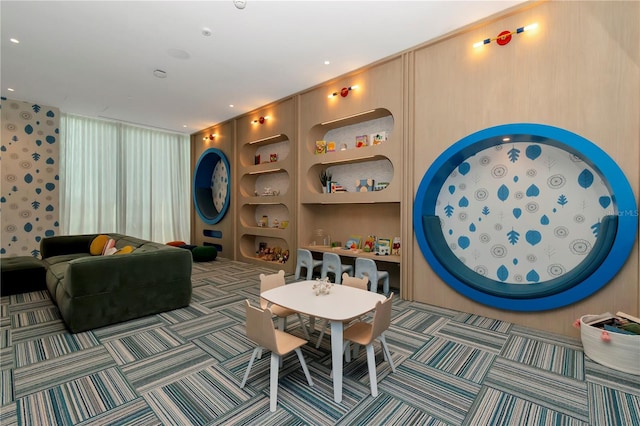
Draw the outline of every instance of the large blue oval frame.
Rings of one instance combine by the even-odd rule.
[[[414,232],[420,248],[427,261],[438,275],[450,286],[463,295],[482,304],[503,309],[517,311],[542,311],[569,305],[589,296],[605,286],[621,269],[631,252],[638,230],[638,212],[633,191],[623,172],[608,154],[587,139],[566,130],[552,126],[529,123],[516,123],[492,127],[474,133],[462,139],[443,152],[428,169],[420,183],[414,204],[413,215]],[[597,171],[611,191],[613,203],[617,206],[618,222],[618,230],[610,251],[600,266],[587,278],[578,284],[561,292],[545,297],[522,299],[494,296],[472,288],[455,278],[435,257],[427,241],[422,220],[423,215],[434,215],[437,198],[443,184],[452,171],[468,158],[489,147],[501,144],[504,137],[510,137],[512,142],[533,142],[551,145],[579,157]]]
[[[196,165],[193,182],[193,199],[196,210],[200,218],[207,224],[215,224],[221,221],[228,209],[230,202],[230,189],[231,185],[230,166],[226,155],[220,150],[216,148],[208,148],[200,157]],[[211,188],[211,180],[215,167],[219,161],[223,161],[227,170],[227,181],[228,188],[222,210],[219,213],[214,207]]]

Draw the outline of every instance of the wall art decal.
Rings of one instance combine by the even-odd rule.
[[[566,305],[588,296],[606,284],[623,265],[631,250],[637,231],[637,209],[634,196],[626,177],[612,159],[597,146],[576,134],[550,126],[524,123],[498,126],[475,133],[459,141],[444,152],[427,171],[418,190],[414,207],[414,227],[420,248],[435,272],[456,290],[481,303],[512,310],[544,310]]]

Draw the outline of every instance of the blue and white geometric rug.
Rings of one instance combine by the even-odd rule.
[[[330,339],[326,336],[316,350],[317,329],[302,350],[315,384],[310,388],[294,354],[285,358],[280,372],[277,412],[269,412],[269,356],[256,360],[244,390],[239,387],[255,344],[245,338],[243,301],[248,298],[255,304],[259,293],[259,274],[274,271],[252,265],[220,258],[212,262],[193,264],[193,300],[189,307],[77,334],[70,334],[46,291],[3,297],[0,306],[1,425],[440,425],[603,425],[640,426],[640,378],[601,366],[584,357],[580,341],[500,321],[418,303],[394,299],[392,326],[385,334],[397,372],[393,373],[376,345],[379,397],[371,397],[365,351],[345,366],[343,400],[339,405],[333,401],[331,373]],[[292,316],[287,331],[303,338],[298,322]]]

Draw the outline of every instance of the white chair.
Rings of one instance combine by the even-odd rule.
[[[297,259],[296,264],[295,279],[298,280],[300,279],[302,267],[306,269],[306,279],[311,280],[313,276],[313,270],[318,267],[322,265],[322,260],[318,260],[314,259],[310,251],[305,249],[297,249]]]
[[[355,262],[355,277],[360,278],[364,276],[367,276],[370,282],[370,291],[377,292],[379,280],[383,280],[383,292],[385,295],[389,294],[389,275],[388,271],[381,271],[377,270],[377,265],[373,259],[358,257]]]
[[[261,309],[269,308],[273,314],[278,318],[278,328],[283,331],[286,329],[286,318],[291,315],[297,315],[305,336],[308,340],[310,338],[305,324],[303,321],[301,314],[293,310],[277,305],[273,304],[269,306],[269,302],[261,297],[260,300]],[[271,289],[282,286],[286,284],[284,276],[285,272],[281,270],[277,273],[268,275],[260,274],[260,294]]]
[[[271,351],[270,370],[270,412],[276,411],[277,405],[278,375],[282,357],[295,350],[309,385],[313,387],[313,382],[303,356],[300,349],[308,341],[273,328],[272,313],[268,308],[263,310],[256,307],[251,306],[248,300],[246,300],[246,331],[247,337],[258,345],[254,350],[248,365],[240,387],[244,388],[254,361],[259,352],[261,352],[263,348]]]
[[[342,274],[342,285],[358,288],[367,292],[368,278],[364,277],[360,278],[349,276],[346,272]],[[325,319],[321,327],[321,331],[319,336],[315,347],[319,349],[326,330],[329,325],[329,321]],[[343,324],[346,325],[360,317],[356,317],[343,321]]]
[[[341,263],[341,259],[339,255],[334,253],[329,253],[325,252],[323,254],[321,274],[321,278],[323,279],[327,277],[330,272],[334,275],[334,282],[337,284],[341,284],[341,275],[346,272],[349,275],[353,275],[353,266],[351,265]]]
[[[391,315],[392,309],[393,294],[392,292],[384,302],[377,302],[372,323],[359,321],[354,323],[344,330],[345,350],[348,354],[350,347],[349,342],[361,345],[366,346],[367,360],[370,382],[371,395],[375,397],[378,395],[375,356],[373,345],[374,340],[378,339],[381,343],[383,351],[384,358],[388,361],[393,372],[395,372],[395,367],[385,340],[384,333],[390,326]]]

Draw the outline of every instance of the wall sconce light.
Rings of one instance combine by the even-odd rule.
[[[205,136],[203,137],[203,141],[212,140],[214,140],[217,135],[217,134],[213,133],[215,134],[211,134],[207,136]]]
[[[474,49],[490,43],[495,40],[497,44],[501,46],[508,44],[511,40],[514,34],[520,34],[526,31],[532,30],[538,27],[538,23],[534,23],[529,25],[517,28],[515,31],[503,31],[494,38],[488,38],[477,42],[473,44]]]
[[[264,124],[264,122],[270,118],[269,116],[262,116],[252,121],[252,124]]]
[[[338,94],[343,97],[349,96],[348,95],[350,91],[358,88],[358,85],[353,85],[348,87],[344,87],[338,92],[333,92],[332,94],[328,95],[328,98],[332,98],[338,96]]]

